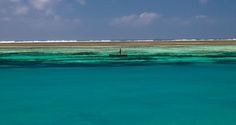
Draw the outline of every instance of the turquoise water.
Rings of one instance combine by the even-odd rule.
[[[112,58],[107,56],[110,53],[116,52],[115,48],[13,48],[0,48],[0,125],[107,125],[236,125],[236,63],[235,59],[236,48],[233,46],[202,46],[186,47],[156,47],[134,48],[125,48],[122,50],[130,56],[123,58]]]
[[[63,47],[61,48],[0,48],[0,67],[37,67],[65,67],[92,66],[103,66],[138,65],[163,64],[181,64],[204,63],[236,63],[236,46],[164,46],[160,47],[134,47],[122,48],[124,54],[125,52],[129,56],[124,58],[118,57],[109,57],[109,54],[117,53],[119,50],[119,48],[111,47],[84,47],[76,48],[78,47],[70,48]]]

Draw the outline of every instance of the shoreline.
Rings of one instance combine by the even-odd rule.
[[[236,41],[232,41],[234,40],[230,41],[162,41],[144,42],[104,42],[46,42],[28,43],[0,43],[0,47],[133,47],[152,46],[179,46],[198,45],[236,45]]]

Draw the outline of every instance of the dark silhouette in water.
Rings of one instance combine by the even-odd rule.
[[[127,54],[123,54],[122,51],[121,47],[119,50],[119,53],[115,54],[109,54],[110,57],[124,57],[129,56]]]

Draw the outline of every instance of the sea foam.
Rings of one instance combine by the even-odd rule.
[[[106,39],[102,40],[19,40],[15,41],[11,40],[12,41],[8,40],[10,41],[4,40],[6,41],[0,41],[0,43],[50,43],[67,42],[147,42],[164,41],[220,41],[218,40],[227,41],[236,41],[236,38],[230,38],[228,39],[135,39],[131,40],[133,39],[119,40],[108,40],[110,39],[104,40]]]

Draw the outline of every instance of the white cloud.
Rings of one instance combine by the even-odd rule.
[[[198,15],[194,17],[196,18],[194,19],[207,19],[209,17],[205,15]]]
[[[78,4],[85,5],[86,5],[87,1],[85,0],[77,0],[76,1],[80,3]]]
[[[2,17],[4,18],[0,18],[1,20],[7,22],[11,21],[11,18],[9,17]]]
[[[198,15],[196,16],[195,17],[195,21],[203,21],[208,23],[212,23],[211,24],[216,22],[216,19],[213,18],[206,15]]]
[[[209,1],[210,0],[199,0],[200,4],[207,4]]]
[[[49,7],[50,7],[57,2],[59,1],[57,0],[31,0],[30,2],[33,7],[38,10],[44,10],[48,8]]]
[[[26,15],[28,13],[29,9],[27,6],[19,6],[15,7],[16,11],[15,9],[15,14],[20,15]]]
[[[76,22],[78,23],[80,21],[74,21],[73,19],[69,19],[65,18],[57,13],[56,8],[59,3],[63,1],[61,0],[4,0],[0,0],[0,9],[0,22],[6,22],[13,21],[15,22],[20,21],[24,21],[36,19],[44,19],[49,21],[62,22],[70,22],[67,20],[71,20],[71,22]]]
[[[177,26],[190,26],[193,22],[192,16],[191,18],[189,17],[180,17],[182,18],[178,17],[167,17],[163,19],[163,23],[164,22],[168,24],[175,24]]]
[[[153,13],[146,12],[142,13],[138,15],[135,14],[121,17],[117,18],[112,21],[112,25],[115,26],[125,25],[126,26],[136,26],[134,27],[139,26],[137,27],[141,26],[145,26],[149,25],[155,21],[156,19],[160,17],[160,15],[156,13]]]
[[[17,3],[21,2],[21,0],[9,0],[12,2]]]
[[[56,20],[61,20],[62,18],[61,16],[56,13],[55,8],[56,4],[57,4],[63,0],[28,0],[30,4],[29,4],[32,9],[33,7],[36,11],[35,12],[43,14],[42,16],[44,16],[51,19]]]

